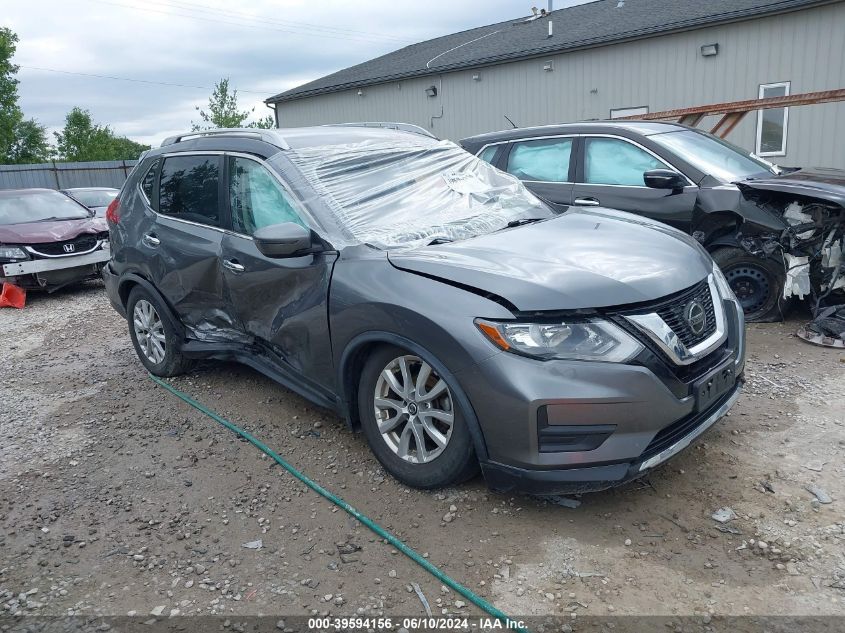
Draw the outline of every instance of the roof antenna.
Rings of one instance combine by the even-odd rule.
[[[518,127],[517,123],[516,125],[505,113],[504,118],[510,123],[514,129],[517,129]]]

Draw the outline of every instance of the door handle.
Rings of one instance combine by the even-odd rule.
[[[227,269],[235,273],[241,273],[245,271],[245,267],[235,260],[223,259],[223,266]]]
[[[583,206],[599,206],[600,204],[599,200],[595,198],[589,197],[580,197],[574,199],[573,202],[574,205]]]
[[[145,245],[149,247],[154,248],[160,245],[161,241],[153,234],[148,233],[143,235],[142,241]]]

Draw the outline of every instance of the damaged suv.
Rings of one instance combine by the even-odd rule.
[[[824,302],[844,303],[839,294],[845,286],[845,270],[840,263],[845,242],[845,172],[833,169],[783,170],[705,132],[679,124],[647,121],[598,121],[508,130],[461,140],[463,148],[523,180],[530,190],[559,208],[601,206],[624,210],[664,222],[693,235],[716,259],[742,304],[748,320],[765,321],[781,319],[791,297],[812,297],[814,314]]]
[[[114,256],[103,272],[112,306],[127,318],[131,340],[143,365],[156,376],[171,376],[186,371],[197,358],[229,359],[248,364],[317,404],[338,412],[353,429],[361,429],[384,468],[407,485],[430,488],[462,481],[482,469],[491,488],[543,492],[598,490],[636,478],[682,450],[726,413],[740,395],[745,354],[743,312],[721,272],[697,242],[680,231],[634,215],[598,208],[557,214],[518,181],[450,143],[405,130],[328,126],[279,130],[223,130],[175,136],[144,156],[107,212]]]

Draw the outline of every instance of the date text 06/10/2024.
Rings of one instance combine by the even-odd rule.
[[[505,621],[490,617],[484,617],[476,619],[471,625],[470,618],[460,617],[409,617],[400,619],[387,617],[338,617],[334,618],[326,617],[309,618],[308,625],[309,630],[326,631],[344,631],[363,630],[390,631],[400,627],[407,630],[424,630],[439,631],[460,630],[465,631],[471,628],[479,630],[525,630],[523,621],[509,619]]]

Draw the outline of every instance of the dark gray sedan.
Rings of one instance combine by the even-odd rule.
[[[407,131],[356,127],[323,127],[281,130],[224,130],[176,136],[145,155],[108,211],[114,257],[103,272],[112,304],[128,320],[130,336],[143,366],[159,377],[187,371],[197,357],[242,361],[344,418],[352,429],[362,429],[375,455],[388,471],[408,485],[429,488],[460,482],[481,468],[492,488],[547,492],[596,490],[636,478],[685,448],[727,412],[739,395],[744,364],[744,324],[740,305],[707,252],[682,232],[637,216],[601,208],[581,209],[558,215],[516,180],[450,143]]]

